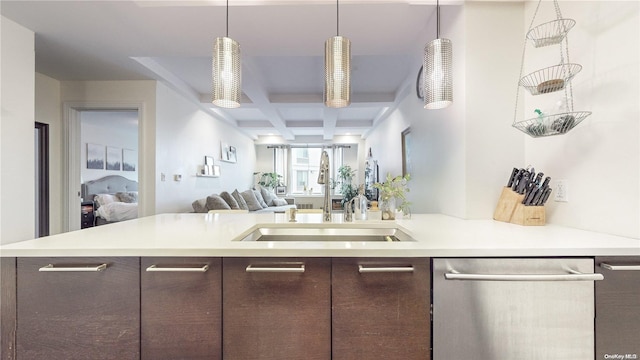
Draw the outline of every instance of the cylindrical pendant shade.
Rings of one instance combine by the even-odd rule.
[[[212,73],[212,103],[217,106],[225,108],[236,108],[240,106],[241,92],[241,66],[240,45],[234,40],[227,37],[218,37],[215,41],[213,50]]]
[[[448,106],[453,102],[452,89],[452,44],[450,40],[438,38],[432,41],[425,46],[425,52],[423,64],[424,69],[423,73],[424,93],[424,109],[440,109]]]
[[[341,36],[336,36],[328,39],[325,43],[325,73],[324,96],[324,102],[327,107],[338,108],[345,107],[350,105],[350,95],[351,91],[350,80],[351,66],[350,62],[351,58],[351,43],[349,39]]]

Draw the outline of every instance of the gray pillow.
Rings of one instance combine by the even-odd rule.
[[[249,209],[247,203],[238,191],[236,188],[232,194],[233,198],[235,199],[238,204],[239,208],[242,210],[247,210]]]
[[[260,190],[253,190],[254,193],[258,202],[261,206],[263,208],[267,208],[268,206],[263,197]]]
[[[240,209],[238,202],[237,202],[231,194],[226,191],[224,191],[220,193],[220,195],[230,207],[231,209],[235,210]]]
[[[117,199],[121,202],[126,203],[137,203],[137,197],[138,193],[136,192],[117,192],[115,195]]]
[[[274,206],[283,206],[288,204],[286,200],[281,198],[276,198],[272,200],[271,205]]]
[[[246,203],[249,211],[254,211],[263,209],[262,208],[262,207],[258,201],[255,194],[253,190],[247,190],[240,193],[242,197]]]
[[[206,198],[202,198],[204,199],[199,199],[194,201],[192,204],[192,206],[195,212],[198,213],[204,213],[208,212],[208,210],[206,206]]]
[[[277,198],[277,196],[270,190],[266,188],[262,187],[261,187],[260,191],[264,200],[267,205],[271,205],[273,200]]]
[[[213,194],[208,196],[206,202],[206,206],[208,210],[227,210],[231,209],[230,207],[223,198],[216,194]]]

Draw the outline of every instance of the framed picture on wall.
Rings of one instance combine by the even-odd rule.
[[[286,195],[286,186],[276,186],[275,191],[276,195]]]
[[[137,151],[129,149],[123,149],[122,154],[122,170],[125,171],[136,171],[137,165]]]
[[[122,151],[120,148],[107,146],[107,155],[106,170],[117,170],[117,171],[121,170],[122,156]]]
[[[235,163],[237,160],[236,148],[235,147],[223,142],[221,142],[221,161],[233,163]]]
[[[87,169],[105,169],[105,145],[99,145],[95,144],[87,143],[86,155],[87,163]]]

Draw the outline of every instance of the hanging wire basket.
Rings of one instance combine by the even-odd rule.
[[[564,89],[565,87],[574,76],[582,70],[582,65],[570,63],[552,66],[532,72],[519,80],[519,85],[526,89],[533,95],[546,94]]]
[[[585,111],[579,111],[575,112],[569,112],[561,113],[528,119],[523,121],[515,122],[512,126],[532,137],[540,137],[564,134],[576,126],[591,114],[591,112]]]
[[[541,24],[529,30],[526,35],[526,38],[532,40],[535,48],[537,48],[560,43],[575,24],[575,20],[563,18]]]

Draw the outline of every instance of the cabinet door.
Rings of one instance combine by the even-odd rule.
[[[0,283],[1,287],[0,294],[0,360],[16,360],[15,347],[16,317],[16,258],[0,258]]]
[[[627,359],[640,359],[640,257],[596,257],[596,271],[603,274],[605,280],[596,282],[595,288],[596,296],[596,359],[614,359],[614,357],[604,357],[618,354]],[[607,269],[608,265],[612,265],[614,269]],[[628,353],[631,357],[625,357]]]
[[[17,358],[22,360],[29,359],[65,360],[108,359],[120,360],[139,359],[139,339],[140,327],[139,306],[140,302],[139,283],[139,258],[17,258]]]
[[[331,358],[330,281],[330,259],[318,258],[292,259],[262,258],[223,258],[223,359],[242,359],[304,360],[320,359],[325,360]]]
[[[334,360],[345,359],[430,359],[430,259],[420,258],[392,259],[339,259],[334,258],[332,273],[332,339]]]
[[[217,258],[141,258],[141,358],[150,360],[201,359],[213,360],[221,358],[221,260]]]

